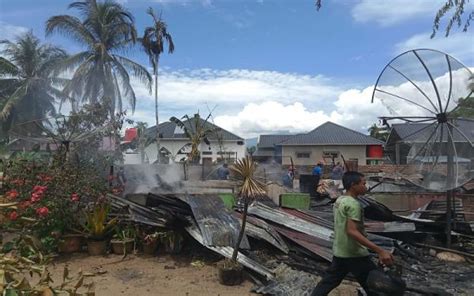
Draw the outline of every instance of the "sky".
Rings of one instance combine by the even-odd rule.
[[[152,22],[145,9],[152,7],[161,14],[175,43],[175,53],[163,54],[160,61],[159,86],[160,122],[168,120],[172,116],[179,117],[196,113],[206,116],[212,111],[212,120],[218,125],[245,138],[254,137],[263,134],[308,132],[328,120],[365,133],[368,127],[387,111],[381,102],[370,103],[373,88],[379,74],[388,62],[404,51],[416,48],[431,48],[445,51],[469,67],[474,66],[474,27],[465,33],[456,27],[447,39],[441,31],[431,40],[430,36],[434,17],[444,0],[323,0],[323,8],[317,12],[312,0],[120,0],[122,4],[134,15],[138,33]],[[0,0],[0,39],[10,39],[29,30],[46,42],[60,45],[70,53],[79,52],[83,47],[67,37],[56,35],[46,37],[44,33],[45,22],[51,16],[63,14],[78,14],[74,11],[66,8],[71,1],[53,0]],[[154,125],[154,97],[135,80],[133,85],[138,98],[135,113],[128,110],[128,117],[134,120],[148,122],[150,127]],[[148,67],[147,56],[137,47],[124,55]],[[470,11],[474,6],[473,0],[465,10]]]

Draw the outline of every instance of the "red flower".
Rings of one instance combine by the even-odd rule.
[[[37,202],[41,200],[42,195],[38,193],[33,193],[31,197],[31,202],[33,203]]]
[[[107,178],[108,181],[112,181],[114,178],[114,176],[113,175],[109,175]]]
[[[17,212],[16,211],[12,211],[9,215],[9,219],[13,221],[17,220],[18,216]]]
[[[12,200],[17,198],[19,194],[17,190],[13,189],[9,191],[6,194],[7,198]]]
[[[71,196],[71,200],[74,202],[76,202],[80,200],[80,198],[77,193],[73,193]]]
[[[33,192],[38,193],[42,193],[40,194],[45,193],[43,192],[47,190],[47,186],[45,186],[35,185],[33,188]]]
[[[41,217],[46,217],[49,213],[49,209],[46,207],[41,207],[36,210],[36,214]]]

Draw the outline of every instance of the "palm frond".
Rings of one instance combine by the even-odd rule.
[[[60,15],[51,17],[46,23],[46,35],[50,35],[55,32],[59,33],[72,38],[78,42],[86,44],[92,48],[95,43],[95,38],[91,33],[83,24],[78,18],[68,15]]]
[[[11,62],[5,58],[0,56],[0,75],[8,75],[12,77],[14,77],[19,74],[19,70],[16,65]]]
[[[117,62],[121,63],[124,67],[131,71],[133,76],[137,78],[148,88],[150,93],[151,93],[152,83],[152,77],[150,73],[148,72],[146,68],[135,62],[125,57],[117,55],[113,55],[113,57],[116,61]]]
[[[240,181],[239,191],[239,195],[243,198],[249,201],[266,195],[265,186],[262,182],[257,179],[255,175],[256,169],[257,167],[255,162],[248,156],[247,157],[237,160],[235,164],[231,165],[229,168],[232,173],[233,177]]]

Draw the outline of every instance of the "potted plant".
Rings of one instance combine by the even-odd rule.
[[[100,203],[95,205],[91,212],[86,213],[86,220],[85,229],[87,233],[88,242],[87,240],[88,251],[90,255],[105,255],[107,248],[107,238],[110,237],[111,232],[113,231],[116,224],[117,220],[116,218],[107,221],[110,208],[108,204]]]
[[[164,233],[162,232],[158,232],[158,231],[153,233],[145,235],[143,239],[143,250],[145,254],[149,255],[153,255],[156,253],[158,246],[164,235]]]
[[[112,250],[114,254],[125,255],[130,253],[134,250],[135,244],[136,232],[134,228],[129,225],[123,229],[117,228],[116,233],[111,241]]]
[[[239,191],[238,195],[244,206],[243,210],[241,227],[234,249],[231,259],[226,259],[221,262],[220,261],[218,274],[220,283],[226,285],[237,285],[243,282],[243,267],[237,261],[238,250],[244,234],[246,224],[248,207],[250,203],[257,198],[266,195],[264,184],[258,180],[254,174],[256,170],[256,164],[248,155],[246,157],[240,160],[230,167],[233,177],[239,181]]]

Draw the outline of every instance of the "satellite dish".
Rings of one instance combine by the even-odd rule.
[[[380,100],[387,110],[387,115],[380,118],[386,124],[393,123],[390,136],[386,144],[387,155],[392,163],[396,165],[395,177],[406,180],[425,189],[439,191],[447,191],[461,186],[472,179],[474,166],[473,162],[474,156],[474,118],[462,118],[463,106],[463,100],[474,100],[472,86],[474,81],[472,72],[460,62],[446,53],[429,49],[414,49],[401,54],[388,63],[378,78],[372,96],[372,103],[376,100]]]

